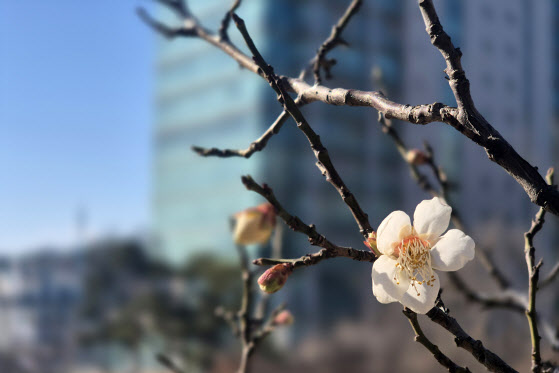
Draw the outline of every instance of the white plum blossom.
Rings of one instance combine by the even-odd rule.
[[[435,197],[430,200],[424,200],[415,209],[413,227],[408,215],[402,211],[394,211],[383,220],[376,233],[376,242],[378,250],[382,255],[374,262],[372,270],[372,290],[378,301],[382,303],[400,302],[405,306],[417,313],[425,314],[434,306],[440,286],[438,275],[434,270],[447,271],[455,271],[461,268],[468,262],[474,258],[474,240],[457,229],[452,229],[443,234],[448,228],[452,209],[441,198]]]

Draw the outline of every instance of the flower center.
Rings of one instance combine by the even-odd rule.
[[[398,256],[396,266],[400,268],[400,271],[397,271],[394,279],[399,285],[399,276],[407,276],[410,280],[410,284],[416,291],[418,297],[420,294],[416,286],[424,283],[429,286],[433,286],[435,279],[431,265],[430,246],[429,242],[416,236],[409,236],[401,241],[394,251]]]

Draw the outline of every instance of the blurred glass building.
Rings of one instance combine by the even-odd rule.
[[[235,212],[263,201],[258,195],[244,190],[239,175],[250,174],[259,182],[267,182],[288,210],[316,227],[335,243],[362,248],[362,239],[346,206],[318,170],[308,142],[290,119],[264,150],[248,159],[201,158],[190,150],[191,145],[224,148],[245,148],[265,131],[282,111],[270,86],[258,76],[239,69],[237,63],[220,51],[197,39],[158,40],[154,180],[154,226],[160,244],[159,253],[172,261],[184,261],[190,254],[211,249],[218,255],[233,255],[226,219]],[[443,26],[463,53],[463,64],[479,111],[530,162],[544,168],[552,165],[557,156],[552,154],[554,102],[552,73],[556,75],[552,32],[557,23],[550,0],[535,3],[519,0],[482,1],[443,0],[435,2]],[[445,63],[439,52],[431,45],[416,2],[385,0],[367,0],[342,35],[351,46],[337,48],[329,55],[337,60],[331,80],[324,80],[324,86],[372,90],[382,88],[392,100],[412,105],[439,102],[456,105],[444,74]],[[342,177],[370,216],[371,224],[376,227],[389,212],[399,209],[410,213],[421,200],[429,197],[413,181],[390,140],[379,130],[376,111],[365,108],[334,107],[316,102],[303,108],[308,120],[322,140]],[[496,244],[497,249],[519,244],[521,235],[528,228],[535,209],[517,183],[498,166],[488,160],[482,149],[447,125],[416,126],[395,124],[410,147],[421,148],[424,139],[433,146],[436,158],[446,170],[451,181],[459,185],[450,202],[457,207],[480,245]],[[298,76],[315,54],[350,1],[296,1],[266,2],[247,0],[238,11],[265,59],[281,75]],[[370,281],[368,266],[353,266],[348,280],[350,262],[341,260],[300,274],[300,279],[291,285],[290,298],[313,323],[315,311],[328,308],[330,313],[320,316],[327,321],[343,314],[363,312],[369,306],[370,286],[355,286],[356,281]],[[192,11],[206,27],[216,31],[230,3],[217,1],[191,1]],[[284,255],[295,257],[313,250],[303,236],[287,232]],[[233,24],[229,32],[237,46],[245,46]],[[382,86],[373,82],[372,70],[382,71]],[[161,18],[172,24],[179,21],[162,9]],[[549,231],[542,234],[542,242],[551,242]],[[496,255],[510,261],[504,249]],[[520,271],[525,263],[508,264]]]
[[[154,227],[160,243],[161,254],[172,262],[179,263],[194,252],[206,249],[223,251],[231,246],[228,230],[228,216],[245,207],[258,203],[255,195],[243,192],[240,175],[245,174],[257,175],[261,166],[256,158],[251,162],[238,159],[202,159],[190,149],[191,145],[231,147],[243,147],[259,136],[262,111],[259,106],[261,89],[259,80],[251,80],[238,67],[209,45],[196,39],[179,39],[170,41],[162,40],[158,42],[156,93],[156,113],[154,177]],[[206,1],[191,4],[192,8],[205,24],[216,26],[228,4],[216,1]],[[247,8],[255,19],[261,11],[259,2],[252,2]],[[178,21],[162,8],[161,18],[171,24]]]

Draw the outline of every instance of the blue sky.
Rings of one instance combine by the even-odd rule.
[[[80,206],[87,211],[89,236],[124,234],[149,226],[152,101],[154,35],[138,19],[135,13],[136,5],[151,5],[145,1],[100,0],[85,2],[73,0],[1,0],[0,8],[0,254],[24,252],[46,244],[66,246],[76,241],[75,217]]]

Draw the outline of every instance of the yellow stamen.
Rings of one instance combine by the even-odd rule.
[[[395,251],[399,253],[396,266],[400,268],[395,277],[396,283],[399,284],[399,280],[397,277],[402,274],[407,275],[410,280],[410,285],[415,289],[417,296],[421,296],[416,286],[425,284],[432,287],[435,279],[431,265],[430,247],[430,243],[416,236],[409,236],[400,243]],[[420,275],[421,280],[417,279]]]

